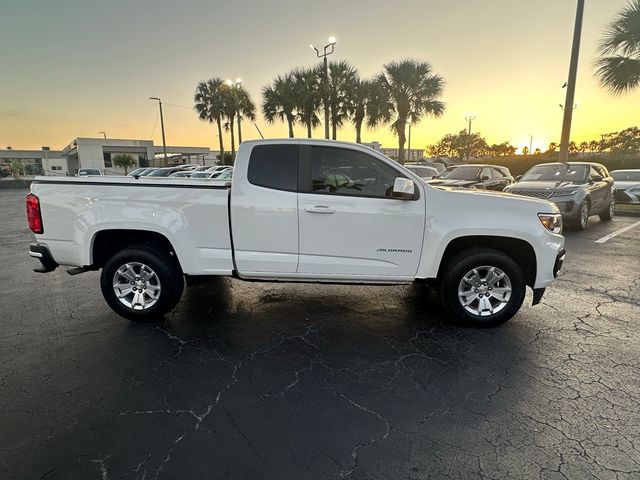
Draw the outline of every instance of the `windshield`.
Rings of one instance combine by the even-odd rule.
[[[407,167],[410,171],[423,178],[431,179],[433,176],[437,174],[437,170],[427,167]]]
[[[437,178],[455,180],[475,180],[479,177],[480,167],[463,166],[461,167],[450,167],[440,174]]]
[[[578,183],[582,183],[586,182],[588,170],[588,165],[554,164],[550,164],[546,165],[539,165],[532,168],[522,176],[521,181],[568,181]]]
[[[616,181],[636,181],[640,182],[640,170],[636,171],[617,171],[611,172],[611,177]]]
[[[211,172],[197,172],[193,174],[192,173],[191,178],[208,178],[211,174]]]
[[[101,174],[100,170],[96,169],[83,169],[79,171],[79,174],[80,176],[85,175],[101,175]]]

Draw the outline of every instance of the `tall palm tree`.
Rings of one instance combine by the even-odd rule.
[[[348,118],[348,96],[357,78],[357,72],[355,68],[346,61],[340,61],[338,62],[329,62],[328,68],[329,72],[328,84],[323,87],[329,89],[329,99],[330,119],[332,131],[332,139],[337,140],[337,128],[343,125],[344,121]],[[324,80],[324,74],[318,77]]]
[[[256,117],[255,113],[256,107],[252,100],[248,91],[242,86],[240,86],[235,89],[236,95],[236,105],[238,114],[238,144],[242,143],[241,119],[247,119],[254,122]]]
[[[640,87],[640,0],[631,0],[628,4],[608,26],[600,43],[599,52],[601,56],[595,62],[596,74],[603,86],[616,95],[621,95]]]
[[[231,154],[235,159],[235,132],[234,130],[235,120],[238,113],[239,105],[237,92],[234,86],[231,86],[225,83],[223,86],[224,108],[224,116],[227,120],[224,124],[225,130],[230,131]]]
[[[294,83],[297,115],[298,121],[306,126],[308,139],[312,137],[312,129],[320,124],[320,120],[317,114],[319,108],[322,102],[322,98],[320,94],[320,81],[316,69],[310,68],[304,69],[296,69],[291,73]]]
[[[404,164],[405,152],[404,146],[406,141],[405,130],[407,122],[418,123],[424,114],[436,117],[443,115],[445,104],[440,100],[444,85],[444,80],[440,75],[434,74],[429,63],[409,59],[384,65],[384,70],[375,78],[381,89],[382,93],[378,99],[372,99],[368,125],[374,126],[382,122],[391,122],[391,130],[397,135],[399,143],[399,161]]]
[[[379,87],[375,82],[368,80],[364,80],[357,77],[353,83],[347,94],[347,104],[346,109],[348,118],[354,125],[356,132],[356,143],[361,143],[361,132],[367,116],[371,103],[374,102],[378,95],[376,91]]]
[[[297,99],[295,87],[295,81],[291,75],[288,74],[283,76],[278,76],[271,85],[264,87],[262,91],[263,95],[262,112],[267,122],[272,123],[279,121],[286,121],[288,125],[288,131],[290,139],[294,137],[293,125],[297,122]]]
[[[194,96],[194,108],[201,120],[217,124],[220,154],[220,159],[224,159],[224,144],[222,130],[222,124],[225,113],[225,105],[224,82],[218,78],[213,78],[208,80],[199,82],[196,88]]]

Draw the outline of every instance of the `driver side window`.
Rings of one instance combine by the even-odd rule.
[[[311,150],[311,160],[310,164],[311,176],[311,193],[354,196],[391,198],[395,178],[404,176],[390,166],[378,159],[363,152],[333,147],[319,147],[313,146]]]

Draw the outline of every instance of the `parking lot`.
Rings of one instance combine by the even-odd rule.
[[[568,255],[561,276],[547,291],[540,306],[525,306],[511,321],[498,328],[482,330],[458,327],[445,318],[432,294],[422,286],[390,287],[243,283],[237,280],[215,279],[187,289],[179,306],[160,324],[134,324],[115,315],[102,299],[97,271],[71,277],[61,268],[50,274],[39,275],[30,270],[38,263],[26,253],[33,236],[26,227],[22,191],[0,191],[0,262],[3,274],[0,298],[0,477],[61,479],[322,478],[601,478],[639,478],[640,470],[640,224],[607,238],[639,222],[637,217],[617,217],[611,222],[600,222],[596,215],[585,232],[566,232]]]

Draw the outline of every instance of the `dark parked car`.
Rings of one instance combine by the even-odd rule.
[[[621,203],[640,203],[640,169],[626,169],[624,170],[617,170],[610,172],[613,179],[616,190],[616,202]]]
[[[511,184],[514,180],[508,168],[495,165],[477,165],[458,165],[450,166],[428,183],[434,186],[443,186],[463,188],[472,188],[501,191],[507,186]]]
[[[613,179],[605,167],[597,163],[581,162],[544,163],[533,167],[514,183],[505,189],[506,192],[550,200],[556,204],[562,214],[564,221],[581,231],[587,226],[589,216],[598,214],[602,220],[609,220],[615,215],[615,189]]]
[[[169,167],[157,168],[146,176],[153,177],[167,177],[174,173],[186,170],[184,166],[177,166],[173,167]]]

